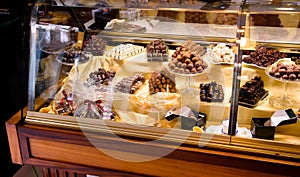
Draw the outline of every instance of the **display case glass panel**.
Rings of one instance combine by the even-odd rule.
[[[155,137],[153,131],[162,133],[170,130],[173,139],[187,139],[196,144],[198,135],[206,136],[209,144],[231,144],[230,148],[239,148],[246,147],[247,151],[253,151],[265,143],[270,143],[273,148],[283,153],[295,153],[294,148],[300,146],[298,112],[299,105],[298,101],[299,49],[299,4],[295,2],[283,3],[267,2],[221,1],[210,3],[198,1],[92,1],[52,0],[54,1],[38,1],[32,13],[31,24],[30,68],[28,113],[25,121],[66,128],[77,128],[101,131],[110,127],[118,127],[120,135],[123,128],[137,135],[143,130],[150,137]],[[262,149],[264,153],[269,153],[270,149]],[[291,147],[291,150],[282,150],[283,147]],[[253,145],[254,149],[247,149]]]

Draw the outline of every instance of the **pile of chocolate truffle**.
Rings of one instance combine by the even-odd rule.
[[[168,65],[171,70],[177,73],[186,74],[191,74],[202,73],[208,66],[207,64],[201,57],[197,56],[185,47],[183,46],[178,46],[180,47],[176,47],[176,49],[174,53],[172,55],[172,59],[169,63]]]
[[[90,55],[86,52],[84,52],[80,50],[74,50],[70,49],[72,50],[66,50],[58,54],[58,60],[62,61],[61,62],[73,64],[75,61],[75,59],[78,59],[79,64],[80,63],[88,61],[91,57],[91,55]]]
[[[243,62],[250,64],[254,64],[260,67],[266,67],[271,65],[280,59],[283,58],[287,57],[288,56],[284,53],[279,52],[281,51],[271,49],[267,49],[267,48],[262,46],[258,46],[255,51],[250,52],[250,55],[246,57],[243,58]]]
[[[87,78],[87,82],[84,84],[89,87],[90,86],[96,86],[98,87],[102,85],[108,85],[111,80],[115,77],[116,72],[112,70],[108,71],[103,68],[99,67],[96,71],[92,72],[89,74],[89,78]]]
[[[155,61],[159,61],[161,62],[168,61],[168,48],[164,41],[161,39],[157,39],[146,46],[147,60],[148,62]]]
[[[300,79],[300,65],[297,65],[293,63],[282,62],[278,62],[280,63],[275,64],[268,73],[269,75],[279,79],[289,80],[293,80]]]
[[[199,87],[200,89],[200,100],[206,102],[223,102],[224,98],[224,93],[222,85],[216,82],[216,81],[212,81],[208,83],[200,83]]]
[[[256,76],[250,80],[246,81],[246,83],[245,84],[241,86],[239,93],[239,102],[241,103],[245,103],[250,105],[253,106],[264,97],[267,93],[267,92],[264,88],[264,83],[260,76]]]
[[[114,90],[120,92],[124,93],[135,94],[138,89],[142,87],[142,86],[145,82],[146,79],[145,78],[141,73],[137,73],[131,76],[122,78],[114,87]]]
[[[173,74],[169,73],[169,71],[165,68],[164,67],[161,71],[157,71],[153,72],[149,80],[149,92],[150,94],[154,94],[158,92],[165,92],[176,93],[177,89],[176,91],[175,77]]]

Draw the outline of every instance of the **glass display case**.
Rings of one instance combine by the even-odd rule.
[[[28,103],[28,109],[24,118],[25,123],[83,131],[88,139],[97,147],[102,145],[95,142],[89,132],[110,132],[117,137],[130,136],[156,141],[166,141],[177,145],[186,144],[228,149],[250,153],[257,153],[296,159],[300,159],[299,89],[300,71],[300,2],[250,1],[224,1],[208,2],[191,0],[187,1],[132,0],[128,1],[106,0],[53,0],[51,1],[37,1],[31,15],[30,28],[30,63]]]

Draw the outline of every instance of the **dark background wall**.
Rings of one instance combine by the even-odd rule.
[[[0,155],[0,177],[10,177],[14,175],[16,171],[20,169],[21,165],[13,164],[11,161],[11,157],[8,142],[5,126],[5,123],[8,119],[22,108],[27,105],[27,98],[28,52],[28,38],[27,40],[28,32],[28,24],[26,21],[28,10],[27,6],[28,2],[24,0],[0,0],[0,59],[1,73],[0,80],[2,92],[0,92],[1,96],[2,106],[0,106],[0,148],[1,146]]]

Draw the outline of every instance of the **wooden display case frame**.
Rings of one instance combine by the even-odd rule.
[[[56,176],[60,177],[69,176],[84,176],[88,174],[102,176],[250,176],[297,176],[300,168],[300,158],[299,145],[290,143],[257,139],[249,139],[226,135],[212,135],[204,133],[189,132],[183,141],[181,134],[185,134],[187,130],[174,130],[173,134],[162,141],[153,141],[167,134],[170,129],[154,127],[138,127],[122,123],[108,121],[95,127],[93,120],[86,120],[84,124],[79,124],[76,118],[29,111],[25,108],[17,113],[6,122],[6,126],[12,159],[12,163],[34,165],[42,167],[43,176]],[[118,155],[123,157],[148,158],[153,160],[137,162],[118,159]],[[170,153],[159,157],[154,153],[168,149]],[[94,141],[102,144],[101,148],[97,148],[88,138],[92,136]],[[123,34],[109,32],[106,36],[122,36]],[[207,38],[208,40],[217,42],[224,39]],[[141,34],[137,38],[148,37]],[[246,38],[250,30],[246,29]],[[142,152],[137,149],[142,148],[146,150]],[[176,40],[184,40],[179,36]],[[113,156],[104,152],[111,152]],[[160,35],[152,35],[153,38]],[[297,49],[298,45],[292,47]]]

